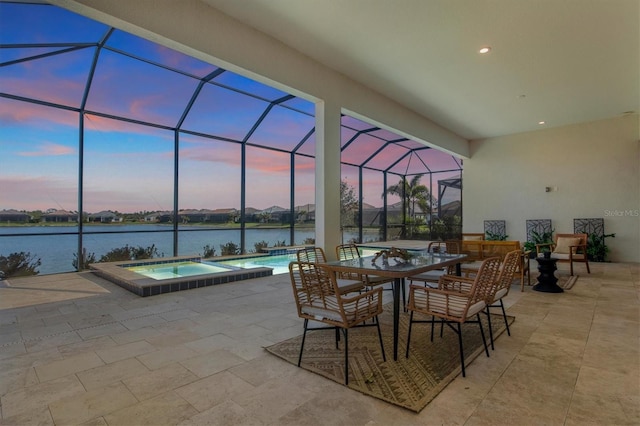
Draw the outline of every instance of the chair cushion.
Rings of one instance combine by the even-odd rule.
[[[553,252],[550,257],[554,259],[563,260],[569,260],[570,256],[569,254],[557,253]],[[584,260],[584,254],[573,254],[572,258],[579,261]],[[541,256],[538,257],[542,257],[542,254]]]
[[[558,237],[555,249],[554,249],[553,253],[564,254],[569,254],[572,246],[579,245],[581,241],[581,238],[563,237]]]
[[[301,307],[302,313],[313,316],[316,320],[321,321],[324,319],[328,319],[336,321],[343,321],[343,320],[339,312],[318,307],[306,305]]]
[[[438,270],[436,271],[431,271],[418,274],[414,276],[409,277],[408,280],[413,281],[421,281],[438,282],[440,277],[446,274],[444,270]]]
[[[499,290],[498,290],[494,296],[494,300],[496,301],[501,299],[502,298],[507,294],[509,289],[507,288],[503,288]]]
[[[341,294],[358,291],[364,287],[364,283],[359,280],[342,279],[338,278],[336,281]]]
[[[393,282],[393,279],[391,278],[375,275],[367,275],[367,283],[372,286],[377,285],[389,283]]]
[[[469,308],[467,312],[467,317],[470,317],[480,312],[484,309],[486,305],[484,301],[479,301],[477,302],[471,306]]]

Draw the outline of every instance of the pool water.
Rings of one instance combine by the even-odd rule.
[[[169,263],[151,264],[136,266],[130,266],[125,269],[129,270],[153,279],[160,280],[186,277],[224,272],[227,272],[235,268],[220,266],[210,263],[203,263],[192,261],[182,261],[184,262]]]
[[[290,262],[296,260],[296,254],[286,254],[282,255],[276,255],[256,257],[248,257],[218,261],[207,261],[205,260],[200,262],[193,260],[165,263],[138,265],[140,266],[127,266],[126,269],[156,280],[162,280],[211,274],[255,268],[260,267],[268,267],[273,268],[273,275],[279,274],[288,273],[288,266]]]
[[[298,260],[295,253],[288,254],[252,257],[245,257],[218,261],[206,260],[199,262],[195,260],[183,261],[172,263],[149,264],[136,266],[129,266],[125,268],[129,270],[153,279],[160,280],[194,276],[239,270],[250,269],[260,267],[269,267],[273,269],[273,275],[280,274],[284,274],[289,272],[288,267],[290,262]],[[367,248],[361,248],[362,256],[370,256],[375,254],[379,250]]]
[[[221,261],[216,261],[214,265],[222,265],[235,267],[245,269],[260,267],[269,267],[273,268],[273,275],[288,273],[289,271],[289,263],[297,260],[296,253],[290,254],[276,255],[257,257],[249,257],[233,259]]]

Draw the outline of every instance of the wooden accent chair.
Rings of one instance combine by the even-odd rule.
[[[574,275],[574,270],[573,266],[574,262],[581,262],[586,264],[587,273],[590,273],[590,270],[587,253],[587,247],[588,235],[584,233],[580,234],[555,234],[554,243],[548,243],[536,244],[536,252],[537,256],[543,256],[542,252],[546,249],[551,249],[551,258],[557,259],[560,262],[570,262],[570,276]]]
[[[433,327],[436,320],[445,324],[455,332],[458,336],[462,376],[465,377],[465,368],[461,324],[466,323],[475,323],[479,325],[486,355],[490,357],[480,317],[480,313],[487,307],[485,299],[488,289],[495,285],[496,277],[501,264],[499,256],[484,260],[474,279],[465,278],[452,275],[446,275],[440,278],[440,284],[438,289],[414,285],[410,286],[408,309],[410,313],[409,329],[408,334],[406,355],[408,359],[412,327],[413,323],[431,323],[431,340],[433,340]],[[413,315],[417,313],[431,316],[431,320],[415,320]],[[471,319],[475,316],[476,320]]]
[[[324,250],[319,247],[306,247],[296,252],[298,262],[315,263],[326,263],[327,259]],[[338,277],[336,281],[341,293],[358,292],[364,289],[365,283],[360,277]]]
[[[464,241],[468,241],[485,240],[485,233],[462,233],[462,240]]]
[[[415,281],[421,282],[426,286],[437,288],[437,285],[441,276],[448,274],[454,275],[455,270],[455,265],[454,265],[438,270],[425,272],[408,278],[409,283],[411,284]],[[439,253],[460,254],[460,245],[458,241],[450,241],[440,242],[438,241],[429,243],[428,248],[428,253]]]
[[[336,347],[338,347],[338,334],[341,330],[344,338],[345,368],[345,385],[348,385],[349,375],[348,346],[348,329],[356,327],[365,327],[376,326],[384,362],[386,358],[378,317],[383,311],[381,288],[375,288],[363,293],[347,295],[341,292],[337,285],[335,275],[323,265],[318,263],[291,262],[289,266],[290,277],[299,317],[304,319],[304,331],[297,365],[300,366],[307,332],[310,329],[318,329],[318,327],[309,327],[309,320],[325,324],[321,329],[329,329],[334,328],[336,332]],[[373,320],[371,324],[366,323],[369,319]]]
[[[393,284],[394,280],[391,278],[374,275],[364,275],[346,272],[344,273],[340,273],[340,278],[345,279],[357,279],[363,281],[367,287],[371,287],[388,283]],[[352,243],[338,245],[336,248],[336,255],[339,260],[343,260],[356,259],[361,257],[357,245]]]

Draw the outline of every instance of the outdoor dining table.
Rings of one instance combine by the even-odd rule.
[[[335,273],[353,273],[365,275],[375,275],[394,279],[393,286],[393,340],[394,344],[393,355],[394,360],[397,360],[400,305],[400,289],[404,290],[406,278],[428,271],[440,269],[452,265],[456,265],[456,274],[461,275],[460,263],[468,256],[461,254],[445,254],[429,253],[425,252],[416,252],[409,260],[404,261],[393,258],[385,260],[378,258],[374,263],[374,256],[362,257],[351,259],[327,262],[326,267]]]

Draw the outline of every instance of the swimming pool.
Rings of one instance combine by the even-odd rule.
[[[224,267],[213,264],[208,264],[205,262],[198,262],[190,260],[180,262],[161,264],[147,264],[135,266],[128,266],[126,269],[156,280],[162,280],[176,278],[189,277],[199,275],[213,274],[228,271],[233,269],[229,267]]]
[[[288,273],[289,271],[289,263],[297,260],[296,253],[290,253],[288,254],[273,255],[256,257],[247,257],[225,260],[215,262],[216,265],[225,265],[248,269],[260,267],[268,267],[273,268],[273,275]]]
[[[100,263],[90,265],[91,270],[100,276],[130,291],[143,297],[171,292],[180,291],[214,285],[255,278],[288,273],[289,262],[297,260],[296,253],[301,247],[290,247],[271,251],[270,254],[243,256],[233,258],[209,259],[203,259],[199,257],[187,257],[163,258],[135,261]],[[360,247],[362,256],[370,256],[379,251],[380,247]]]
[[[98,263],[90,265],[91,270],[100,276],[130,291],[143,297],[160,294],[191,289],[243,280],[287,273],[289,262],[296,259],[295,250],[287,254],[252,256],[247,256],[217,260],[193,257],[160,258],[151,260]]]

